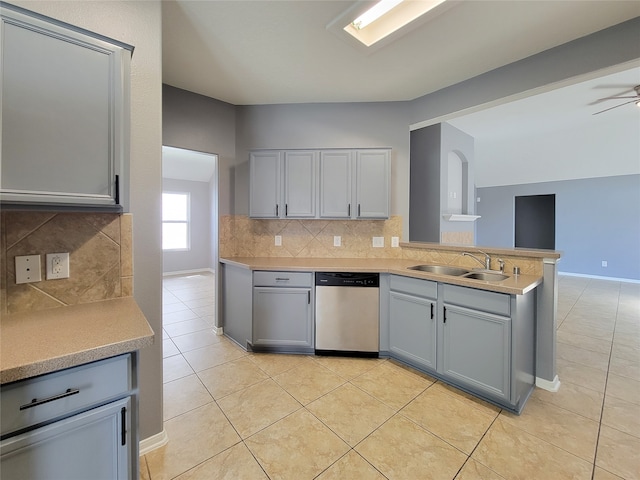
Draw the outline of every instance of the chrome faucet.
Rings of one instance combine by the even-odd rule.
[[[484,252],[480,251],[477,251],[485,256],[485,258],[484,262],[474,255],[470,253],[466,252],[462,252],[462,256],[469,256],[476,260],[478,262],[485,267],[486,270],[490,270],[490,266],[491,258],[489,255]]]

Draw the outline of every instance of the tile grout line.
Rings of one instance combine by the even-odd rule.
[[[591,480],[595,479],[596,466],[600,436],[602,428],[602,424],[607,396],[607,388],[613,350],[615,335],[615,330],[617,323],[617,319],[619,307],[620,295],[620,284],[618,284],[618,295],[614,327],[614,333],[612,338],[611,347],[609,354],[608,366],[605,379],[605,384],[603,396],[603,400],[600,413],[600,418],[598,424],[598,429],[594,453],[592,473]]]

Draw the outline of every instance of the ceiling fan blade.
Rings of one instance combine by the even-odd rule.
[[[619,107],[625,105],[632,103],[635,103],[639,101],[637,98],[638,97],[633,97],[637,99],[626,102],[617,105],[600,111],[592,114],[593,115],[595,115],[611,110]]]
[[[596,105],[605,101],[619,99],[636,99],[640,100],[640,96],[635,95],[633,96],[617,96],[605,97],[601,98],[589,103],[588,105]]]

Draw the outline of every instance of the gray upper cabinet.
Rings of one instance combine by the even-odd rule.
[[[250,153],[250,218],[314,218],[316,214],[316,187],[317,151],[258,151]]]
[[[339,219],[387,219],[390,214],[390,150],[383,148],[370,149],[358,149],[255,151],[250,153],[250,195],[249,216],[253,218],[316,218]]]
[[[267,151],[263,152],[252,152],[250,155],[250,210],[249,215],[253,218],[279,218],[281,207],[281,153],[277,151]]]
[[[284,216],[287,218],[314,218],[316,214],[316,178],[317,152],[311,151],[284,151],[284,195],[285,209]]]
[[[382,219],[390,218],[390,149],[375,149],[359,150],[338,150],[320,151],[320,218]]]
[[[1,37],[2,153],[2,174],[0,186],[0,199],[6,204],[49,205],[79,205],[116,211],[128,210],[129,131],[129,78],[132,47],[87,31],[2,3],[0,31]]]
[[[352,190],[352,151],[348,150],[328,150],[320,152],[319,169],[320,207],[319,218],[351,218]]]
[[[390,151],[383,149],[374,149],[370,150],[356,150],[356,186],[355,190],[356,196],[355,202],[356,208],[355,214],[356,218],[384,219],[389,217],[390,189]]]

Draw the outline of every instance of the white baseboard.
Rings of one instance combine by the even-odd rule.
[[[140,441],[139,444],[139,455],[141,456],[146,454],[150,452],[167,444],[169,440],[168,435],[164,429],[159,433]]]
[[[634,279],[623,278],[602,276],[594,275],[583,274],[562,272],[558,272],[558,275],[593,279],[614,281],[630,283],[636,283],[634,284],[640,283],[640,280]]]
[[[558,376],[556,375],[553,381],[551,381],[537,377],[536,378],[536,387],[538,387],[551,392],[556,392],[559,390],[561,383]]]
[[[215,270],[211,268],[199,268],[201,269],[186,270],[167,272],[163,272],[163,276],[173,276],[178,275],[195,274],[205,272],[210,273],[214,273],[215,275]]]
[[[218,327],[214,326],[213,329],[214,333],[218,336],[222,336],[223,334],[223,327]]]

